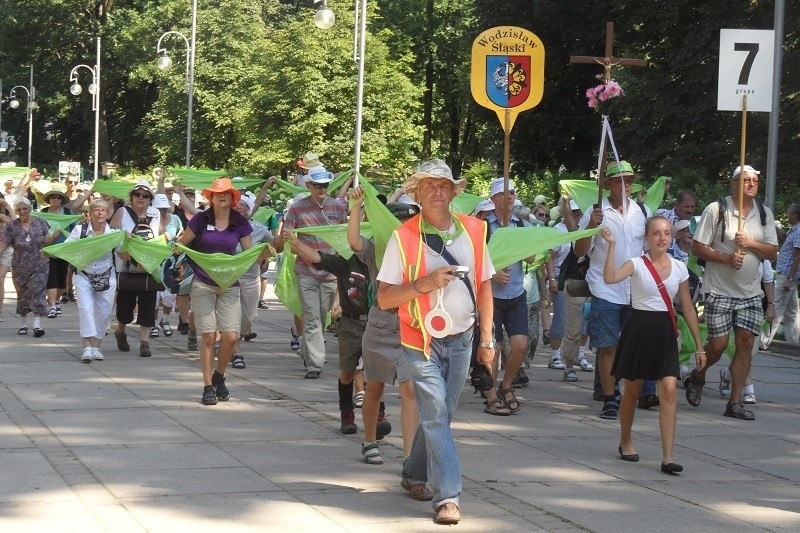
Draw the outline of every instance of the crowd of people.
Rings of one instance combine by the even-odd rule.
[[[594,398],[602,403],[598,416],[620,422],[619,457],[626,461],[639,461],[631,431],[636,408],[659,408],[663,472],[674,476],[684,469],[674,458],[678,388],[683,386],[690,406],[701,404],[707,372],[728,348],[732,361],[720,373],[720,391],[730,397],[723,416],[754,421],[751,356],[771,344],[781,322],[787,342],[800,343],[797,284],[800,261],[800,205],[792,203],[786,211],[790,224],[779,253],[778,229],[772,211],[758,200],[759,172],[749,166],[734,169],[730,177],[731,194],[707,205],[698,216],[697,196],[687,189],[677,193],[675,207],[652,212],[631,193],[637,176],[627,161],[610,162],[598,185],[609,192],[599,204],[584,210],[565,195],[550,209],[542,196],[526,207],[516,198],[516,184],[501,177],[490,182],[490,195],[468,216],[451,211],[451,201],[468,186],[442,159],[426,160],[384,204],[397,223],[386,244],[361,232],[369,201],[365,189],[346,181],[335,198],[328,190],[335,177],[311,151],[298,162],[297,195],[275,225],[251,220],[276,179],[267,180],[257,195],[237,189],[235,181],[221,176],[201,191],[205,204],[197,203],[194,191],[166,181],[163,171],[132,184],[126,199],[100,195],[70,179],[33,198],[29,193],[31,179],[7,187],[0,203],[0,274],[12,271],[22,335],[44,336],[43,319],[58,319],[62,304],[77,299],[84,364],[105,359],[100,347],[111,323],[118,351],[130,352],[127,325],[138,325],[139,356],[151,357],[150,337],[173,335],[170,316],[177,309],[179,333],[187,335],[187,349],[199,351],[203,384],[201,403],[210,406],[231,397],[224,377],[227,367],[246,368],[239,342],[254,339],[257,310],[265,308],[263,275],[273,252],[297,255],[293,265],[299,307],[289,341],[302,357],[304,379],[320,379],[326,360],[326,317],[337,308],[338,394],[342,434],[358,433],[355,411],[360,406],[363,426],[362,458],[367,464],[383,464],[379,441],[391,431],[382,399],[386,385],[399,385],[404,459],[400,483],[413,499],[432,502],[437,524],[460,522],[461,469],[450,426],[470,368],[484,370],[485,414],[508,417],[524,409],[514,390],[529,385],[528,370],[539,345],[548,346],[544,367],[562,372],[564,383],[578,382],[578,371],[594,374]],[[173,279],[169,286],[116,241],[82,269],[45,253],[46,246],[117,234],[174,247],[165,263]],[[563,244],[496,269],[488,248],[499,229],[549,225],[564,235]],[[213,265],[197,259],[204,254],[250,257],[242,275],[230,284],[221,282]],[[342,225],[351,253],[340,253],[317,233],[305,230],[332,225]],[[85,214],[62,232],[34,213],[36,201],[41,211],[58,215]],[[680,354],[688,340],[694,348],[694,369]]]

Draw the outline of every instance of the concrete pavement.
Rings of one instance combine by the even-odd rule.
[[[289,348],[290,317],[270,293],[271,309],[259,311],[256,340],[242,344],[247,369],[227,371],[231,400],[214,406],[200,405],[202,385],[196,352],[187,352],[185,335],[151,339],[152,359],[138,357],[138,343],[131,334],[131,353],[119,353],[112,336],[101,346],[106,360],[82,365],[75,304],[65,304],[62,317],[42,320],[46,335],[40,339],[15,334],[21,323],[14,316],[15,294],[8,279],[0,335],[0,527],[5,531],[199,531],[213,528],[228,531],[436,531],[429,503],[412,501],[399,485],[402,456],[398,389],[387,387],[387,411],[394,430],[381,447],[384,466],[365,465],[360,454],[361,433],[345,437],[338,430],[336,338],[327,334],[328,362],[319,380],[304,380],[302,362]],[[681,476],[661,474],[657,410],[637,410],[634,432],[641,463],[622,462],[617,456],[618,422],[598,419],[600,404],[591,400],[592,373],[579,373],[579,383],[563,383],[561,371],[547,369],[544,349],[530,371],[531,385],[517,393],[524,406],[517,416],[496,417],[483,413],[481,399],[465,386],[454,424],[464,476],[461,531],[800,531],[800,358],[771,351],[755,358],[756,420],[750,423],[722,417],[725,401],[717,391],[717,370],[712,368],[701,407],[691,408],[680,393],[675,460],[686,467]]]

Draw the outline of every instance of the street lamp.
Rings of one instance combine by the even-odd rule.
[[[87,89],[92,96],[92,108],[95,113],[94,154],[93,160],[94,180],[98,180],[99,144],[99,121],[100,107],[99,103],[100,93],[100,73],[101,63],[100,59],[101,45],[101,38],[97,36],[96,47],[96,62],[94,67],[83,64],[73,67],[70,73],[70,93],[75,96],[81,95],[82,87],[78,82],[78,71],[82,68],[89,70],[92,75],[92,82]]]
[[[187,168],[191,166],[191,152],[192,130],[195,60],[196,38],[197,14],[197,0],[193,0],[192,15],[191,41],[178,31],[169,31],[164,33],[159,39],[157,45],[157,54],[159,54],[157,61],[158,68],[164,71],[169,70],[173,64],[166,48],[161,46],[162,40],[169,35],[176,35],[181,37],[184,41],[187,47],[186,58],[186,88],[188,95],[187,133],[186,144],[185,164]]]
[[[313,5],[316,8],[316,12],[314,16],[314,22],[317,28],[325,30],[329,29],[335,25],[335,13],[327,6],[327,0],[314,0]]]
[[[28,147],[27,164],[28,168],[32,167],[31,157],[32,149],[33,117],[33,111],[39,108],[35,101],[35,88],[33,84],[33,67],[31,64],[30,71],[30,79],[29,88],[19,85],[12,88],[9,94],[10,101],[8,106],[14,109],[18,109],[20,103],[16,96],[16,89],[24,90],[27,96],[26,115],[29,126]]]

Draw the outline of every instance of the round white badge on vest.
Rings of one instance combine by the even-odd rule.
[[[453,329],[453,321],[451,316],[443,309],[442,303],[443,289],[437,291],[437,305],[427,313],[424,320],[424,325],[427,332],[434,338],[444,338],[451,334]]]

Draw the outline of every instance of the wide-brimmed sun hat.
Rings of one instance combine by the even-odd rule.
[[[322,164],[317,154],[313,152],[307,152],[302,158],[297,161],[297,165],[301,168],[305,169],[309,169],[315,167],[321,166]]]
[[[66,192],[66,188],[63,184],[57,183],[52,183],[49,191],[48,191],[41,196],[46,203],[50,203],[51,196],[60,196],[64,201],[67,199]]]
[[[615,178],[627,176],[635,176],[633,169],[631,164],[626,161],[622,160],[618,162],[612,162],[608,164],[605,175],[605,179]]]
[[[231,179],[226,177],[216,179],[212,182],[211,186],[202,190],[202,194],[210,203],[214,193],[222,193],[230,191],[232,194],[232,207],[236,207],[241,197],[241,192],[234,187]]]
[[[306,182],[307,184],[311,182],[321,184],[330,183],[334,178],[333,173],[327,171],[324,166],[319,165],[308,170],[309,181]]]
[[[455,194],[457,195],[464,191],[466,184],[466,179],[454,179],[450,168],[442,159],[432,159],[422,163],[417,167],[416,172],[409,177],[405,182],[403,186],[406,194],[417,203],[416,191],[419,184],[423,179],[433,178],[436,179],[446,179],[454,184]]]

